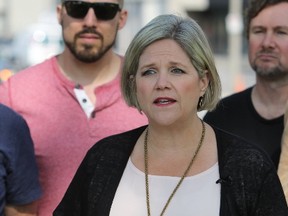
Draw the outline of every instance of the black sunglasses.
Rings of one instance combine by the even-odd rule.
[[[80,19],[85,17],[87,15],[89,8],[93,8],[95,15],[97,19],[107,21],[105,20],[110,20],[114,18],[118,11],[121,11],[121,7],[120,9],[119,4],[113,3],[100,2],[94,3],[79,1],[65,1],[63,4],[65,7],[68,15],[74,18]]]

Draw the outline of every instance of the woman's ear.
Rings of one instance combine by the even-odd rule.
[[[203,73],[201,78],[200,79],[200,87],[201,95],[202,97],[205,93],[207,88],[208,88],[210,80],[209,74],[208,70],[205,70]]]

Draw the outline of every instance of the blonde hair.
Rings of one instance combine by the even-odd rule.
[[[206,72],[208,72],[209,84],[202,100],[202,106],[198,108],[198,111],[205,110],[211,110],[215,108],[221,96],[221,85],[219,76],[215,64],[213,55],[211,49],[204,33],[199,25],[191,18],[185,18],[175,15],[160,15],[153,19],[136,34],[129,46],[125,54],[123,70],[121,81],[121,87],[123,96],[127,104],[141,110],[137,99],[136,90],[136,82],[134,78],[137,71],[140,57],[145,48],[154,42],[163,39],[171,39],[178,43],[187,54],[197,71],[200,78],[204,76]]]

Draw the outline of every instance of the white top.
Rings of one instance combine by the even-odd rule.
[[[84,89],[75,87],[74,90],[74,92],[78,101],[81,106],[81,107],[85,113],[88,119],[89,118],[90,118],[92,113],[94,110],[94,106],[87,95]]]
[[[214,166],[203,172],[194,176],[186,177],[173,197],[164,214],[166,216],[219,216],[220,204],[220,184],[216,184],[216,182],[219,178],[219,167],[217,162]],[[110,213],[110,216],[147,216],[146,194],[145,185],[145,174],[134,166],[130,158],[125,169],[114,198]],[[181,178],[179,177],[161,176],[149,175],[149,183],[150,205],[151,216],[159,216],[170,195]]]

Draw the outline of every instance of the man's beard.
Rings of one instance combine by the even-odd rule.
[[[259,77],[268,81],[275,81],[283,79],[285,77],[287,77],[288,73],[288,71],[282,66],[281,62],[278,62],[278,64],[273,66],[274,67],[270,66],[270,67],[260,64],[262,63],[257,63],[257,57],[251,64],[251,66]]]
[[[103,36],[92,28],[88,28],[84,30],[75,35],[73,42],[70,42],[65,39],[64,34],[63,37],[64,42],[70,51],[74,56],[77,59],[82,62],[87,63],[93,63],[97,61],[103,57],[107,52],[111,48],[114,46],[116,38],[116,33],[113,40],[111,43],[104,47],[103,44]],[[83,49],[84,50],[79,51],[77,47],[77,39],[80,35],[86,33],[88,33],[97,35],[100,39],[102,43],[98,50],[94,51],[93,52],[94,46],[90,44],[86,44],[82,45]]]
[[[278,66],[268,68],[264,68],[255,64],[253,64],[252,67],[255,71],[257,75],[263,79],[267,80],[268,81],[275,81],[283,79],[285,77],[287,77],[288,71],[285,71],[282,67],[278,65]]]

